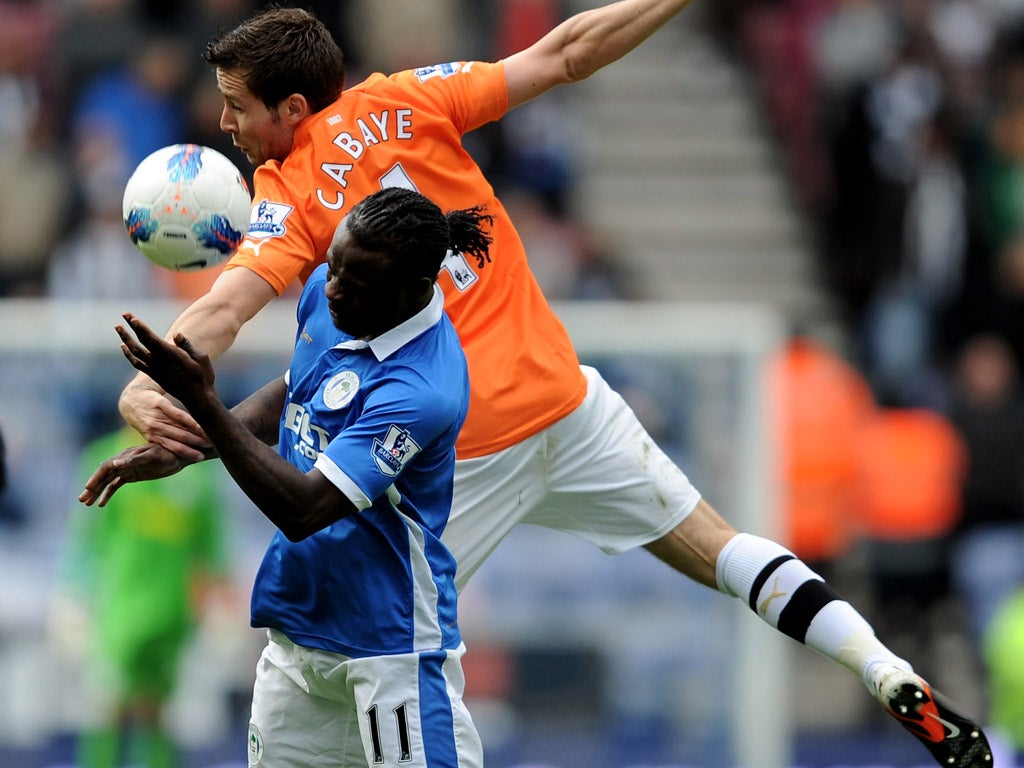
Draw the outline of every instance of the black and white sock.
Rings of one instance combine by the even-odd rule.
[[[759,617],[788,636],[849,668],[861,677],[870,690],[875,691],[873,668],[880,663],[912,671],[910,664],[894,654],[876,638],[873,628],[860,614],[817,574],[787,549],[773,541],[741,532],[730,540],[719,555],[716,566],[717,585],[720,591],[744,600]]]

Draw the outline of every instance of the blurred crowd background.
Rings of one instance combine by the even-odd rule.
[[[203,291],[213,276],[168,276],[137,260],[119,232],[122,184],[140,160],[156,148],[188,140],[225,152],[251,179],[251,168],[217,126],[222,103],[213,77],[200,57],[207,41],[219,30],[229,28],[264,3],[247,0],[184,0],[178,3],[140,0],[3,1],[0,5],[0,106],[0,186],[18,193],[7,196],[0,213],[0,296],[113,297],[144,295],[189,298]],[[422,3],[306,2],[334,31],[345,52],[349,83],[357,83],[371,70],[388,71],[419,65],[456,52],[462,58],[492,58],[515,50],[561,19],[557,3],[449,2]],[[551,245],[582,263],[550,266],[557,294],[570,296],[621,290],[577,273],[586,269],[583,243],[574,243],[566,217],[576,155],[567,114],[557,109],[555,100],[548,100],[499,126],[484,129],[469,142],[498,184],[522,192],[524,227],[550,230]]]
[[[1024,11],[1022,0],[717,0],[699,11],[703,35],[743,72],[803,231],[825,305],[786,317],[791,334],[766,371],[765,385],[773,401],[786,543],[851,593],[886,638],[930,675],[958,664],[964,702],[1001,724],[1000,739],[1024,751],[1021,591],[1024,585]],[[251,169],[218,128],[221,99],[200,55],[207,40],[263,4],[250,0],[0,0],[0,299],[191,299],[206,290],[215,273],[176,275],[152,266],[130,245],[121,222],[121,191],[130,171],[149,151],[188,140],[220,149],[251,178]],[[541,283],[554,300],[647,299],[628,253],[609,246],[578,213],[581,151],[573,99],[551,94],[466,138],[517,221]],[[332,27],[345,52],[350,78],[455,58],[498,58],[527,45],[583,3],[537,0],[302,1]],[[51,418],[65,444],[80,447],[117,424],[114,400],[126,373],[105,368],[76,373],[78,385],[61,390]],[[13,542],[46,523],[55,550],[71,499],[40,519],[27,449],[7,436],[8,486],[0,500],[0,538]],[[685,404],[665,404],[686,396],[662,374],[646,374],[647,390],[632,401],[658,439],[685,442]],[[26,405],[9,363],[1,363],[0,428]],[[501,687],[502,659],[483,655],[481,678]],[[224,377],[240,391],[263,380],[258,367]],[[583,687],[595,669],[577,656],[575,679]],[[541,679],[566,659],[533,659]],[[244,623],[244,583],[238,611],[227,615]],[[244,706],[247,680],[233,683]],[[266,531],[256,524],[247,534],[257,541]]]

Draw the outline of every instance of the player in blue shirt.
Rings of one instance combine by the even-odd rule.
[[[432,202],[410,190],[387,189],[367,197],[340,223],[324,264],[311,276],[298,303],[295,347],[288,371],[229,411],[217,397],[211,360],[180,334],[167,343],[129,312],[118,330],[126,358],[180,400],[206,431],[219,458],[252,501],[278,527],[257,574],[252,595],[252,626],[268,628],[268,644],[257,667],[249,735],[250,766],[481,766],[481,743],[462,699],[462,642],[457,623],[454,559],[440,540],[451,509],[456,437],[466,414],[469,390],[465,358],[434,281],[448,248],[471,255],[484,255],[490,240],[482,228],[490,219],[477,208],[444,214]],[[102,506],[123,483],[165,476],[179,470],[184,462],[158,445],[134,446],[103,463],[88,481],[79,500]]]

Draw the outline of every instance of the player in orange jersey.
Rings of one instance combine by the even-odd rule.
[[[468,415],[459,439],[453,512],[443,538],[457,559],[460,586],[515,525],[526,522],[575,533],[611,553],[642,546],[689,578],[747,601],[768,624],[855,671],[879,700],[947,766],[982,766],[989,747],[977,726],[935,699],[928,685],[876,638],[868,622],[799,559],[775,542],[737,531],[722,519],[651,439],[622,400],[591,367],[581,367],[566,332],[547,303],[529,269],[523,245],[491,187],[461,143],[462,136],[556,86],[581,80],[626,54],[682,10],[689,0],[623,0],[573,16],[529,47],[496,63],[456,61],[390,75],[376,74],[344,91],[343,56],[325,27],[307,12],[288,8],[264,11],[210,42],[205,52],[225,101],[220,124],[255,167],[253,216],[246,239],[209,292],[179,315],[168,333],[183,333],[214,358],[231,346],[240,327],[297,279],[304,280],[323,258],[339,220],[364,196],[384,186],[414,187],[446,210],[482,206],[494,217],[489,257],[474,259],[454,252],[444,261],[438,282],[468,358],[472,391]],[[149,438],[187,457],[197,458],[206,441],[196,423],[170,403],[152,381],[138,376],[121,395],[121,414]],[[950,728],[920,728],[933,723],[939,716]]]

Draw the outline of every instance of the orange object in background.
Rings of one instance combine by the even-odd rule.
[[[873,539],[887,541],[934,539],[947,535],[956,526],[962,511],[961,488],[967,465],[967,452],[961,437],[948,420],[934,411],[914,408],[900,409],[894,408],[880,411],[862,435],[859,449],[861,478],[858,511],[866,535]]]
[[[168,270],[161,270],[161,278],[167,287],[167,293],[173,298],[186,303],[191,303],[207,292],[222,270],[221,265],[207,269],[189,272],[175,272]]]
[[[850,547],[857,532],[856,489],[859,473],[858,441],[863,430],[875,415],[875,404],[870,389],[861,375],[824,344],[802,337],[793,337],[770,364],[768,383],[775,430],[779,443],[779,466],[784,497],[782,507],[784,519],[783,540],[800,558],[810,561],[830,560],[842,554]]]

